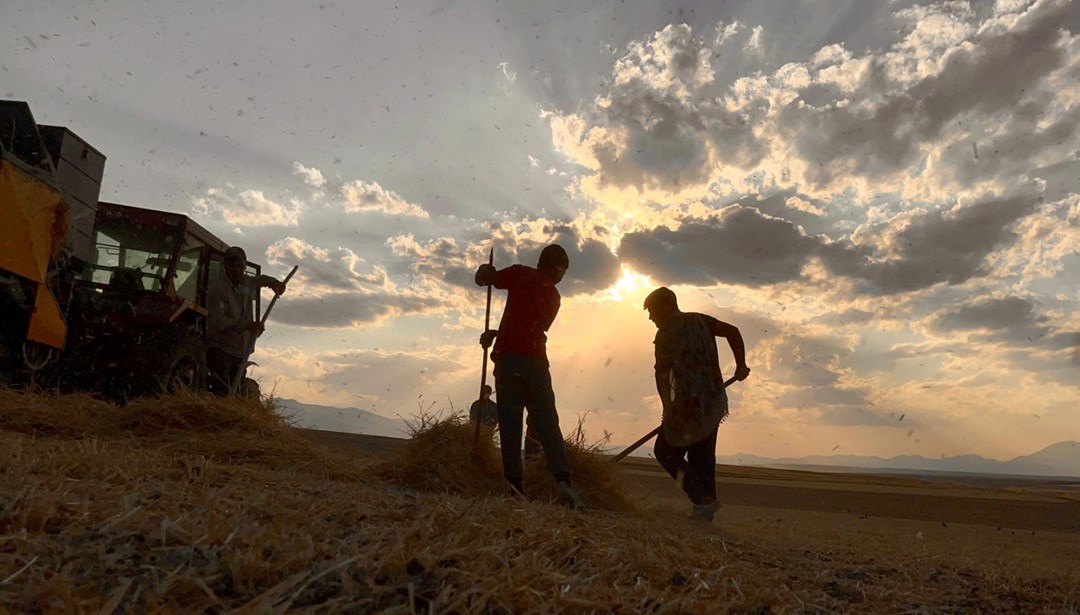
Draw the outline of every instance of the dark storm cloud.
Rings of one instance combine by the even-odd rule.
[[[272,320],[280,323],[304,327],[323,328],[333,328],[346,327],[378,321],[384,318],[403,315],[414,315],[438,311],[442,304],[438,300],[425,297],[380,294],[366,295],[358,293],[337,293],[320,298],[282,299],[276,306]]]
[[[949,210],[934,210],[910,218],[891,234],[890,242],[881,258],[865,247],[857,247],[846,241],[822,246],[823,261],[835,273],[863,281],[866,291],[886,295],[923,289],[939,283],[959,284],[986,273],[985,259],[992,251],[1009,243],[1015,236],[1011,229],[1018,220],[1034,211],[1041,200],[1036,196],[1024,194],[991,199]]]
[[[799,279],[803,265],[819,248],[822,240],[805,235],[799,228],[784,219],[766,216],[754,209],[736,205],[728,208],[716,219],[685,221],[677,231],[666,227],[629,233],[623,237],[619,250],[620,258],[638,272],[648,275],[661,284],[685,284],[710,285],[719,282],[756,287]]]

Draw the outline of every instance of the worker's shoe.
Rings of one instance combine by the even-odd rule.
[[[512,499],[521,500],[525,500],[524,490],[520,481],[509,481],[509,495]]]
[[[556,486],[556,490],[558,494],[559,500],[569,507],[575,510],[584,510],[586,507],[584,501],[579,492],[575,489],[567,482],[563,481],[559,481]]]
[[[698,520],[708,523],[712,522],[717,511],[720,509],[721,505],[719,501],[714,501],[707,504],[694,504],[693,507],[692,518]]]

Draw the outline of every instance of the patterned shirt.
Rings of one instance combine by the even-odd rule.
[[[658,392],[661,396],[664,409],[662,424],[666,441],[675,446],[688,446],[707,437],[728,415],[728,403],[719,364],[715,335],[723,323],[708,315],[689,312],[676,312],[659,328],[654,341]]]

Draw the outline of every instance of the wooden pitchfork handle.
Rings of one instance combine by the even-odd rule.
[[[663,425],[657,427],[641,438],[630,445],[612,459],[612,463],[617,463],[638,448],[657,435],[658,435]],[[724,384],[725,389],[737,380],[734,376],[727,380]]]
[[[488,346],[483,346],[483,353],[482,370],[481,377],[480,390],[477,400],[483,399],[483,395],[486,385],[489,350]],[[492,291],[492,284],[488,284],[487,290],[484,331],[485,336],[490,327],[490,318]],[[478,417],[474,430],[474,447],[478,446],[480,440],[482,420],[481,420],[483,408],[481,408],[481,417]],[[489,259],[488,264],[493,266],[493,246],[489,253]]]
[[[260,321],[264,326],[273,307],[280,295],[276,293],[268,305]],[[289,281],[298,270],[298,265],[295,265],[290,272],[285,278],[282,283],[287,285]]]

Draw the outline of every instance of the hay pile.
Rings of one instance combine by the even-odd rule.
[[[311,443],[277,413],[272,399],[224,398],[183,392],[155,399],[144,398],[123,406],[117,406],[85,394],[54,395],[22,393],[0,388],[0,430],[40,437],[140,441],[143,446],[171,449],[180,453],[193,453],[214,462],[230,464],[258,464],[267,467],[298,470],[361,480],[368,474],[363,464],[343,461]]]
[[[167,398],[143,407],[143,414],[83,398],[26,396],[0,391],[0,613],[89,612],[106,614],[159,612],[240,613],[548,613],[552,612],[691,613],[754,612],[1074,612],[1079,605],[1074,585],[1062,580],[996,575],[930,561],[916,553],[897,562],[839,544],[834,548],[776,544],[774,535],[745,533],[733,544],[718,529],[685,520],[683,513],[572,512],[563,507],[511,499],[417,491],[364,478],[364,467],[296,440],[297,451],[287,456],[288,424],[251,405],[242,410],[210,400]],[[254,437],[235,445],[226,442],[244,431]],[[232,426],[215,432],[212,416]],[[352,470],[326,471],[325,464]]]
[[[411,489],[479,496],[508,496],[509,488],[503,477],[500,452],[494,429],[482,426],[480,444],[474,447],[474,428],[462,413],[452,413],[445,418],[428,415],[418,416],[411,425],[411,438],[403,454],[378,466],[377,473],[385,480]],[[602,442],[588,444],[580,420],[577,428],[567,436],[566,444],[573,475],[573,482],[590,508],[617,511],[629,511],[635,508],[620,476],[619,467],[603,455]],[[557,499],[554,482],[542,454],[525,464],[523,485],[529,500],[551,502]]]

